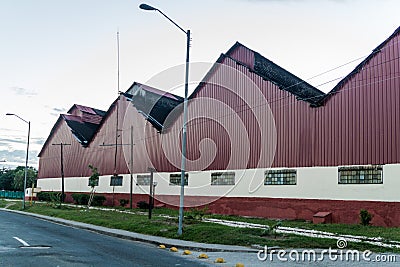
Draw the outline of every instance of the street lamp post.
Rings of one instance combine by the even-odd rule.
[[[187,113],[188,91],[189,62],[190,37],[190,30],[186,30],[186,31],[166,15],[160,10],[156,8],[146,4],[141,4],[138,8],[149,11],[157,11],[166,18],[183,32],[185,33],[187,38],[186,41],[186,51],[185,74],[185,93],[184,97],[183,118],[182,143],[182,148],[181,171],[181,176],[180,193],[179,212],[179,216],[178,235],[182,235],[183,214],[184,198],[185,171],[186,162],[187,128]]]
[[[25,165],[24,182],[24,187],[23,200],[22,209],[25,209],[25,196],[27,177],[28,159],[29,149],[30,131],[30,121],[27,121],[15,114],[9,113],[8,113],[5,115],[11,116],[15,116],[24,122],[28,124],[28,132],[27,141],[26,158]]]

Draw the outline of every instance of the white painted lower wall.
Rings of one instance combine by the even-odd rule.
[[[211,185],[211,173],[218,171],[209,171],[189,172],[189,184],[185,189],[185,196],[252,197],[309,199],[342,200],[354,200],[400,202],[400,164],[388,164],[383,166],[383,184],[338,184],[338,167],[318,167],[296,168],[297,172],[297,185],[264,185],[265,171],[268,169],[257,169],[235,170],[235,186]],[[130,175],[127,174],[123,176],[123,186],[110,186],[110,175],[100,177],[99,184],[96,188],[97,193],[130,193]],[[180,191],[180,186],[170,185],[169,180],[170,173],[154,173],[154,181],[157,182],[156,191],[156,195],[179,195]],[[89,192],[91,188],[88,185],[88,177],[69,177],[65,179],[65,192]],[[44,179],[38,179],[38,187],[41,187],[42,191],[61,191],[61,178],[46,178]],[[133,194],[147,194],[149,190],[149,186],[140,186],[136,185],[136,178],[137,174],[134,175],[133,190]]]

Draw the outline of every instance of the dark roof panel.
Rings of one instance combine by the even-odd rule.
[[[260,76],[265,80],[267,80],[277,85],[281,89],[289,92],[295,95],[297,99],[309,102],[314,107],[325,94],[305,81],[286,70],[260,54],[238,42],[237,42],[227,51],[226,56],[247,67],[252,71]],[[238,53],[238,49],[244,49]]]
[[[78,141],[82,146],[87,147],[101,125],[102,121],[106,114],[106,112],[100,110],[85,106],[74,104],[72,108],[67,112],[72,113],[74,109],[78,109],[82,113],[77,113],[80,115],[65,114],[61,115],[67,124],[71,131]]]
[[[264,79],[272,82],[277,85],[281,89],[287,91],[295,95],[300,100],[306,101],[312,104],[312,105],[316,105],[318,102],[325,94],[321,91],[309,84],[305,81],[294,75],[266,58],[255,52],[254,72],[259,75]]]
[[[53,127],[48,137],[43,145],[41,150],[38,155],[39,158],[47,145],[51,137],[55,133],[58,126],[61,122],[65,121],[74,136],[82,146],[87,147],[90,142],[99,128],[103,118],[106,114],[106,112],[96,109],[80,105],[75,104],[68,110],[68,114],[60,114],[59,118]],[[83,111],[81,116],[70,114],[76,109]]]
[[[159,131],[163,129],[165,120],[172,110],[173,111],[179,104],[183,103],[183,98],[179,96],[154,88],[135,82],[123,95],[129,99],[133,105],[138,111],[141,114]]]
[[[98,124],[86,123],[83,122],[75,119],[68,119],[64,117],[66,123],[75,137],[82,146],[87,147],[94,135],[97,131],[98,127]]]

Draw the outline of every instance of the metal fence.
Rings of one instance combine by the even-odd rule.
[[[17,199],[23,199],[24,192],[20,191],[7,191],[1,190],[0,193],[0,198],[4,198]]]

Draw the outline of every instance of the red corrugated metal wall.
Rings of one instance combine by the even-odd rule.
[[[188,136],[192,135],[196,138],[189,137],[188,147],[192,150],[196,150],[201,140],[205,138],[210,138],[215,142],[217,149],[217,155],[212,162],[210,166],[204,169],[224,169],[228,167],[234,169],[254,168],[269,165],[268,157],[262,157],[262,150],[261,142],[268,143],[268,140],[262,140],[262,130],[259,124],[261,120],[268,125],[274,122],[268,120],[268,107],[265,103],[264,97],[262,93],[252,89],[250,84],[243,80],[243,75],[253,78],[254,74],[249,72],[246,67],[237,64],[227,57],[222,63],[230,68],[224,68],[216,72],[212,78],[212,82],[205,85],[197,94],[195,99],[212,99],[210,106],[195,105],[195,109],[192,108],[193,105],[189,105],[190,114],[189,119],[200,114],[211,114],[210,118],[202,120],[207,120],[202,124],[190,126],[188,129]],[[242,158],[241,153],[246,153],[250,153],[248,158]],[[189,169],[198,170],[199,168],[195,164]],[[261,118],[257,115],[264,112],[266,115]],[[213,110],[213,112],[205,112],[209,110]],[[190,155],[194,151],[188,151]],[[225,105],[230,108],[224,108]],[[195,158],[196,154],[191,156]]]
[[[353,165],[360,164],[384,164],[400,162],[400,152],[399,148],[400,142],[400,87],[399,34],[388,42],[361,70],[350,79],[321,107],[312,109],[316,116],[314,132],[316,143],[315,157],[312,165],[319,166]]]
[[[197,91],[189,104],[188,143],[188,157],[187,170],[222,169],[234,169],[268,167],[271,155],[263,155],[262,147],[275,138],[270,126],[273,121],[267,121],[268,128],[266,136],[260,128],[258,114],[266,114],[265,121],[270,107],[276,127],[276,152],[273,159],[272,167],[294,167],[400,163],[400,85],[399,36],[397,35],[387,42],[385,46],[368,61],[361,70],[345,82],[339,90],[327,100],[323,106],[312,108],[308,102],[299,100],[292,94],[279,88],[251,71],[254,63],[254,52],[242,46],[237,46],[236,50],[230,52],[230,57],[244,64],[239,64],[227,57],[222,59],[221,63],[232,68],[234,72],[219,69],[209,77],[210,81]],[[147,167],[154,167],[159,171],[178,171],[180,167],[180,154],[182,117],[178,118],[172,126],[160,134],[147,122],[125,98],[121,96],[119,111],[119,118],[121,134],[120,143],[129,143],[129,127],[134,125],[134,173],[147,172]],[[102,174],[112,174],[114,169],[114,147],[100,147],[101,144],[114,144],[116,112],[112,109],[88,148],[83,148],[72,136],[70,131],[63,121],[49,143],[71,143],[71,147],[65,147],[65,176],[90,176],[89,164],[96,166]],[[60,177],[59,166],[59,147],[47,146],[40,159],[39,178]],[[117,156],[117,173],[129,173],[127,162],[127,147],[122,145]],[[260,88],[261,97],[244,82],[241,75],[245,74]],[[251,151],[249,157],[244,163],[241,152]],[[254,105],[249,107],[247,99],[240,98],[244,94]],[[240,135],[242,139],[232,138]],[[274,149],[268,146],[270,153]]]
[[[360,72],[354,75],[332,96],[327,100],[324,106],[316,108],[311,108],[308,103],[296,100],[294,96],[287,92],[281,90],[252,73],[248,74],[258,84],[265,95],[273,112],[276,124],[278,143],[273,167],[335,166],[340,165],[375,164],[400,163],[400,124],[399,120],[400,114],[400,87],[399,34],[387,42],[380,52],[376,53],[372,59],[364,65]],[[230,55],[242,62],[247,62],[249,57],[247,48],[239,47]]]

